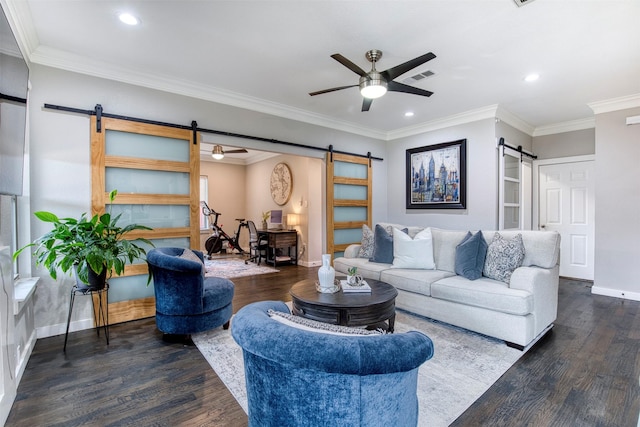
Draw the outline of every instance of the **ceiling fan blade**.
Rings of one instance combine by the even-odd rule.
[[[426,62],[437,57],[431,52],[428,53],[391,68],[380,73],[389,81],[390,81],[412,69],[417,67]]]
[[[369,111],[371,105],[373,101],[373,99],[369,98],[363,98],[362,110],[360,111],[364,112]]]
[[[232,150],[224,150],[225,155],[226,154],[237,153],[247,153],[249,152],[245,149],[236,149]]]
[[[335,54],[331,55],[331,57],[355,73],[361,76],[367,76],[367,72],[363,70],[357,65],[352,62],[348,59],[340,54]]]
[[[407,85],[393,81],[389,81],[387,89],[389,91],[400,92],[429,97],[434,94],[433,92],[417,88]]]
[[[350,86],[346,86],[336,87],[332,88],[314,92],[309,93],[310,96],[313,96],[331,92],[340,90],[353,87],[357,87],[359,85],[348,85]]]

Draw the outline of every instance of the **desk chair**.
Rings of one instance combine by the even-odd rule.
[[[266,252],[268,248],[268,241],[260,238],[258,234],[257,229],[254,222],[249,220],[247,222],[250,234],[250,256],[245,262],[246,265],[250,261],[254,262],[257,258],[258,260],[257,264],[259,265],[261,261],[262,255],[264,252],[266,260]]]

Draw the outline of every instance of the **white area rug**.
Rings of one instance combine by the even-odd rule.
[[[414,330],[422,331],[431,338],[434,344],[434,356],[420,367],[418,380],[419,426],[440,427],[448,426],[476,400],[522,356],[524,352],[508,347],[504,342],[448,325],[398,311],[396,317],[395,332],[399,333]],[[194,335],[192,340],[244,410],[248,413],[242,352],[231,336],[230,331],[219,329]]]
[[[263,264],[259,265],[249,261],[246,265],[243,258],[222,258],[220,259],[205,260],[205,266],[206,272],[205,274],[208,278],[212,276],[226,278],[232,278],[257,275],[278,272],[279,270]]]

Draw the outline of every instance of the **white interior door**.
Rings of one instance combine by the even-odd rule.
[[[593,280],[594,274],[594,161],[579,161],[576,162],[540,165],[538,178],[539,192],[539,218],[538,222],[540,229],[558,231],[561,236],[560,265],[560,276],[589,280]]]

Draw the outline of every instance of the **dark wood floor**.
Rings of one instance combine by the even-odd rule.
[[[163,342],[152,318],[112,326],[110,346],[93,331],[82,331],[70,334],[67,353],[62,352],[64,335],[38,340],[19,387],[18,396],[7,421],[6,426],[247,426],[247,416],[196,348]],[[640,303],[591,295],[588,283],[561,279],[558,320],[552,332],[527,353],[469,409],[454,422],[454,426],[637,426],[640,407],[639,381],[640,371]],[[293,283],[306,277],[315,277],[317,268],[286,266],[279,273],[235,279],[234,311],[253,301],[268,299],[290,301],[288,290]]]

